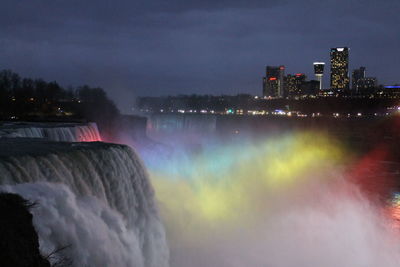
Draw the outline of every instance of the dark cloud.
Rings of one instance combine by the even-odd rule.
[[[11,68],[24,75],[60,81],[63,85],[76,85],[84,83],[105,87],[111,95],[121,104],[130,102],[130,96],[187,93],[232,93],[245,92],[260,94],[260,81],[266,65],[286,64],[289,72],[304,72],[311,75],[313,60],[328,60],[330,47],[347,45],[351,47],[351,67],[365,65],[369,75],[377,76],[384,83],[400,82],[398,71],[400,36],[400,18],[397,14],[400,9],[400,2],[396,0],[375,1],[369,0],[288,0],[284,1],[272,0],[249,1],[243,0],[196,0],[147,0],[139,1],[71,0],[4,0],[2,4],[2,14],[0,18],[0,60],[2,68]]]

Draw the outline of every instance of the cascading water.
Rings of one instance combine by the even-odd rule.
[[[207,138],[211,135],[215,134],[217,126],[217,116],[204,116],[200,114],[181,115],[167,114],[154,114],[148,117],[146,131],[148,136],[153,139],[163,142],[170,143],[174,138],[176,143],[181,144],[183,142]]]
[[[84,142],[101,141],[100,135],[97,127],[96,123],[7,123],[0,126],[0,138],[2,137],[15,138],[13,137],[32,138],[43,138],[54,141],[77,142]]]
[[[38,207],[33,210],[35,226],[40,237],[42,250],[47,254],[63,246],[69,246],[63,253],[73,260],[74,266],[115,266],[160,267],[168,266],[168,249],[163,226],[158,217],[157,210],[153,199],[154,193],[142,164],[135,152],[127,146],[96,142],[90,143],[77,143],[53,142],[37,139],[13,138],[14,139],[2,138],[0,142],[0,172],[1,190],[17,193],[28,199],[39,203]]]
[[[201,267],[205,266],[226,267],[263,266],[285,267],[292,266],[346,266],[351,267],[400,266],[400,251],[398,227],[391,227],[400,205],[392,205],[389,216],[386,211],[368,198],[357,185],[347,179],[344,164],[348,160],[346,151],[327,135],[314,133],[300,132],[255,140],[243,140],[233,143],[210,140],[195,149],[174,146],[175,152],[169,149],[164,153],[142,153],[149,168],[166,226],[170,248],[167,247],[164,228],[159,219],[153,198],[154,194],[145,172],[136,154],[128,146],[99,143],[82,143],[50,142],[49,134],[36,135],[46,139],[0,138],[0,185],[0,190],[17,193],[40,204],[34,210],[34,223],[40,236],[42,249],[46,254],[66,245],[63,255],[73,260],[74,266],[112,266],[165,267],[169,265],[169,249],[171,249],[171,267]],[[365,173],[366,166],[362,160],[350,173]]]

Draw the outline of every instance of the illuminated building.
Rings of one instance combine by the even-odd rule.
[[[306,80],[306,75],[301,73],[298,73],[294,75],[288,74],[286,77],[285,87],[289,97],[293,97],[300,96],[301,94],[301,86]]]
[[[332,48],[330,53],[331,65],[331,89],[340,91],[344,91],[349,89],[349,75],[348,71],[349,63],[349,51],[350,49],[346,47],[340,48]]]
[[[400,85],[391,85],[389,86],[384,86],[381,90],[380,95],[385,96],[398,97],[396,98],[400,97]]]
[[[376,89],[378,84],[377,79],[378,78],[372,77],[366,77],[364,78],[360,78],[357,82],[357,90],[360,92],[369,92],[372,90]]]
[[[361,67],[358,69],[353,70],[352,75],[352,90],[355,90],[353,91],[358,92],[359,88],[358,89],[358,84],[360,80],[365,78],[366,76],[366,69],[365,67]]]
[[[319,89],[321,90],[323,89],[322,84],[324,71],[325,63],[323,62],[315,62],[313,63],[314,67],[314,73],[317,81],[319,81]]]
[[[263,96],[266,97],[282,98],[286,96],[285,88],[284,85],[284,81],[285,67],[283,66],[276,67],[272,66],[267,66],[266,69],[266,75],[263,79]]]
[[[297,78],[293,75],[289,74],[286,76],[285,87],[286,85],[286,90],[288,93],[289,97],[292,97],[298,95],[298,91],[299,91],[297,87],[295,82],[296,82],[295,78]]]

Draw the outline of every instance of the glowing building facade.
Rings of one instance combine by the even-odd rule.
[[[316,79],[319,83],[319,89],[322,90],[323,88],[323,76],[324,72],[325,64],[324,62],[314,62],[314,72]]]
[[[284,82],[285,70],[285,66],[278,66],[280,67],[272,66],[267,66],[266,69],[266,75],[263,79],[263,96],[265,97],[282,98],[286,96]]]
[[[288,74],[286,77],[285,87],[289,97],[293,97],[300,96],[301,94],[301,88],[302,84],[306,81],[306,75],[302,73],[298,73],[294,75]]]
[[[330,53],[331,65],[331,89],[341,91],[349,90],[350,79],[349,78],[349,48],[345,47],[339,48],[332,48]]]

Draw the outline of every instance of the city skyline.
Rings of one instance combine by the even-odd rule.
[[[400,267],[400,34],[400,0],[41,0],[1,0],[0,33],[0,214],[0,267],[256,267]]]
[[[366,67],[362,66],[351,70],[349,64],[351,56],[349,47],[335,47],[330,49],[330,56],[329,69],[325,68],[326,63],[321,61],[317,62],[313,62],[313,77],[308,77],[304,72],[292,73],[285,73],[286,65],[274,66],[266,65],[265,75],[262,79],[262,96],[265,98],[282,98],[308,96],[315,96],[324,91],[329,90],[341,94],[368,94],[376,90],[380,86],[386,86],[378,83],[377,77],[370,76],[366,77]],[[324,85],[324,77],[327,73],[330,80],[328,85]]]
[[[103,87],[122,109],[136,96],[146,95],[207,94],[235,94],[241,92],[259,95],[260,79],[266,65],[276,66],[286,65],[286,73],[304,73],[309,77],[313,76],[312,62],[318,61],[329,62],[329,55],[325,51],[331,47],[351,46],[350,70],[366,65],[370,75],[378,77],[380,83],[387,84],[399,83],[397,62],[400,62],[398,26],[400,21],[396,11],[400,8],[399,1],[387,0],[377,5],[372,1],[351,0],[347,1],[301,1],[287,0],[245,1],[241,0],[227,1],[169,1],[168,5],[160,0],[149,2],[132,1],[100,2],[92,0],[60,2],[54,3],[33,1],[25,2],[5,0],[3,6],[4,14],[0,19],[2,27],[0,47],[3,51],[0,55],[1,69],[11,69],[27,77],[42,77],[47,80],[55,80],[64,86],[86,84]],[[329,83],[328,75],[324,75],[324,85]]]

